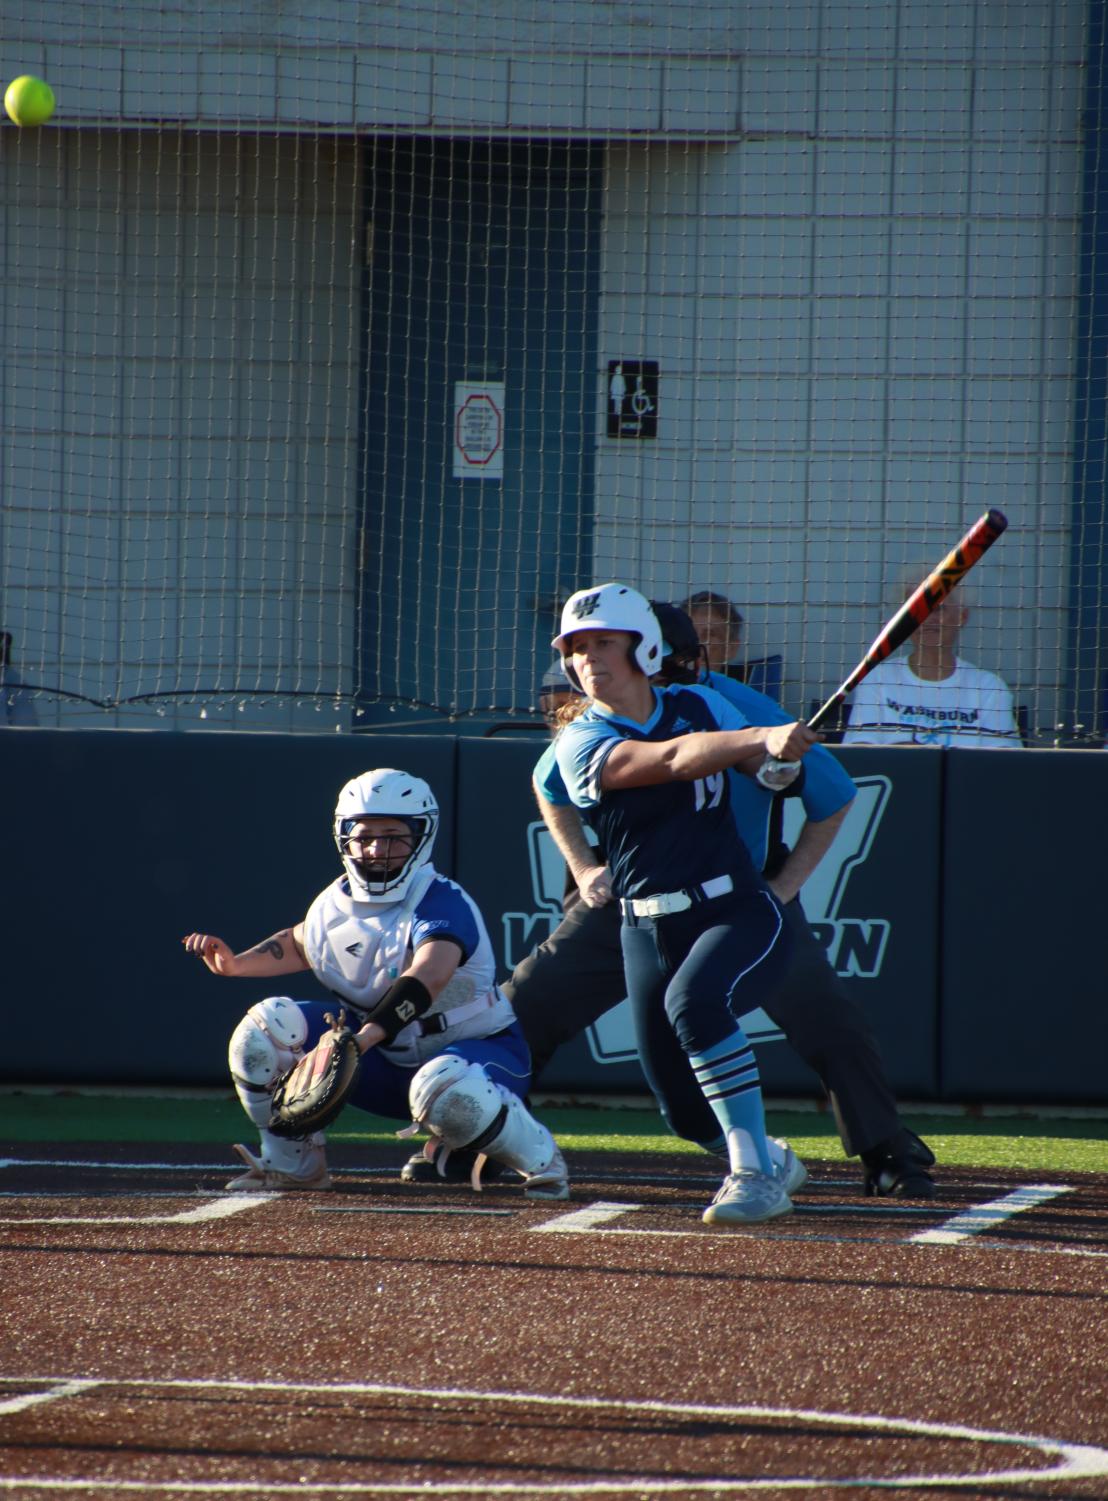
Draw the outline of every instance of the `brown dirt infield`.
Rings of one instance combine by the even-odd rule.
[[[719,1178],[695,1159],[637,1157],[630,1172],[610,1157],[573,1155],[570,1203],[531,1204],[514,1185],[471,1190],[399,1183],[403,1149],[337,1148],[335,1191],[240,1201],[218,1191],[228,1174],[220,1148],[44,1145],[13,1152],[0,1170],[0,1497],[335,1496],[709,1496],[1108,1497],[1108,1185],[1100,1177],[944,1170],[941,1199],[924,1205],[862,1199],[854,1172],[819,1165],[793,1216],[743,1234],[708,1229],[698,1219]]]

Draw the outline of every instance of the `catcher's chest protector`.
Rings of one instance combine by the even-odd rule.
[[[409,941],[415,905],[436,874],[429,868],[418,877],[404,902],[383,907],[367,903],[354,903],[342,888],[341,878],[323,891],[312,904],[304,921],[305,952],[313,971],[326,988],[342,996],[364,1011],[370,1009],[409,965]]]

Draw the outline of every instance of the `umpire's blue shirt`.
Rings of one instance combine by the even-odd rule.
[[[824,746],[815,746],[805,755],[802,786],[799,796],[807,818],[817,822],[826,819],[851,802],[856,794],[855,785],[838,760]],[[763,869],[766,860],[770,816],[775,795],[747,775],[733,772],[728,775],[731,810],[739,832],[757,870]],[[716,725],[712,728],[738,728],[791,722],[775,700],[724,675],[708,673],[704,683],[741,713],[741,724]],[[548,746],[536,765],[533,776],[536,789],[550,804],[566,806],[572,802],[557,759],[557,739]],[[647,739],[665,738],[652,734]]]

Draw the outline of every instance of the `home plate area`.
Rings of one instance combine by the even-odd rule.
[[[470,1188],[401,1183],[402,1149],[339,1143],[332,1153],[336,1187],[327,1193],[223,1194],[234,1167],[219,1149],[35,1145],[0,1160],[0,1286],[4,1291],[4,1338],[0,1351],[0,1497],[243,1496],[728,1496],[756,1492],[960,1494],[1079,1498],[1108,1495],[1108,1322],[1103,1315],[1108,1193],[1098,1177],[944,1171],[939,1199],[924,1205],[864,1199],[852,1165],[817,1164],[793,1215],[743,1233],[710,1229],[699,1218],[719,1181],[713,1164],[685,1157],[573,1153],[573,1197],[565,1204],[528,1202],[517,1184]]]
[[[1085,1483],[1108,1475],[1108,1450],[995,1430],[852,1413],[766,1407],[355,1383],[114,1379],[55,1381],[0,1381],[0,1423],[18,1426],[26,1438],[17,1446],[0,1445],[0,1489],[26,1498],[59,1494],[225,1495],[722,1496],[759,1492],[902,1491],[941,1486],[945,1493],[1021,1484]],[[50,1475],[27,1463],[27,1450],[49,1451]],[[203,1432],[202,1447],[187,1437]]]
[[[568,1203],[546,1205],[525,1199],[516,1181],[500,1180],[475,1193],[466,1184],[405,1184],[398,1179],[404,1151],[376,1146],[331,1148],[334,1189],[327,1193],[224,1195],[221,1185],[236,1173],[234,1161],[221,1162],[221,1149],[159,1147],[155,1153],[129,1145],[65,1146],[35,1146],[0,1160],[0,1225],[21,1221],[198,1224],[265,1211],[279,1197],[283,1216],[403,1216],[408,1232],[463,1228],[493,1221],[544,1234],[701,1237],[739,1234],[764,1239],[835,1240],[924,1245],[989,1244],[1006,1248],[1067,1250],[1073,1254],[1108,1255],[1108,1185],[1097,1175],[1050,1175],[1049,1180],[1013,1170],[941,1169],[938,1198],[924,1202],[865,1198],[856,1163],[813,1164],[808,1186],[796,1196],[794,1214],[751,1229],[727,1230],[703,1225],[700,1217],[722,1179],[713,1161],[661,1154],[622,1160],[614,1154],[571,1154],[572,1196]]]

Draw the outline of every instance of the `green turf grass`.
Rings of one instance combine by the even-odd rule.
[[[253,1135],[236,1100],[219,1094],[182,1096],[128,1092],[19,1092],[11,1087],[0,1095],[0,1158],[17,1143],[118,1141],[228,1144]],[[929,1142],[941,1164],[1020,1169],[1037,1173],[1063,1171],[1108,1172],[1108,1120],[1100,1117],[932,1115],[922,1112],[906,1116],[907,1123]],[[652,1109],[567,1107],[544,1103],[536,1110],[567,1151],[609,1152],[622,1158],[643,1151],[701,1155],[699,1149],[668,1134]],[[823,1112],[775,1109],[770,1101],[766,1121],[773,1135],[785,1136],[803,1160],[843,1162],[843,1153],[830,1116]],[[350,1111],[327,1134],[333,1143],[394,1142],[400,1159],[413,1145],[396,1137],[401,1123]]]

